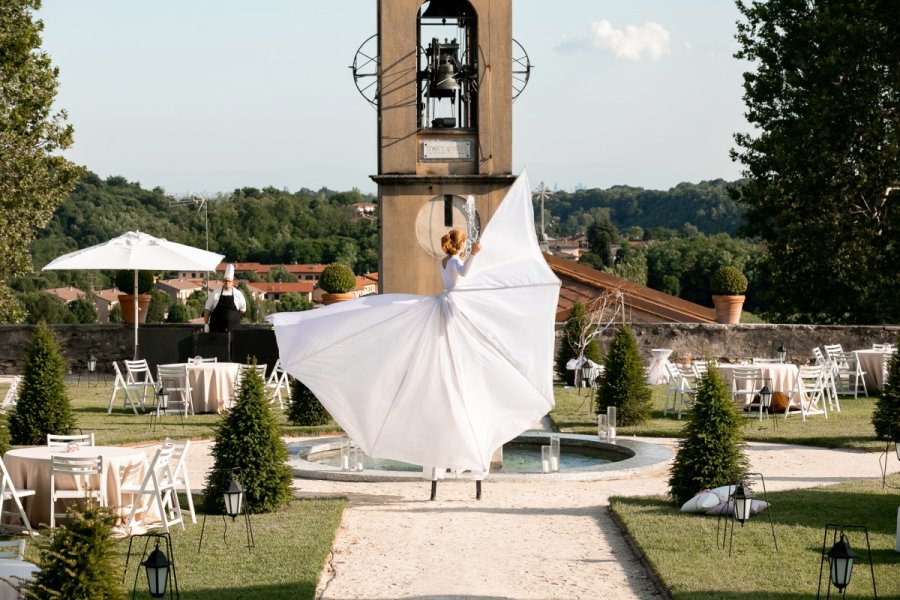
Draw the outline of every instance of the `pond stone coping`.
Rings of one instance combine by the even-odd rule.
[[[673,453],[669,448],[656,444],[622,437],[613,443],[598,440],[597,436],[570,434],[553,434],[560,438],[562,451],[567,447],[588,447],[621,454],[624,458],[620,461],[546,474],[533,474],[490,472],[485,480],[523,481],[534,480],[590,481],[609,479],[625,479],[650,471],[656,470],[673,457]],[[343,481],[370,482],[422,481],[422,473],[417,471],[406,472],[368,469],[363,471],[343,471],[339,468],[305,460],[302,456],[325,451],[339,450],[347,438],[340,436],[293,442],[289,446],[299,451],[300,457],[293,452],[288,462],[297,478]],[[540,445],[549,444],[550,435],[542,431],[529,431],[515,438],[510,442]],[[458,479],[470,479],[467,473]]]

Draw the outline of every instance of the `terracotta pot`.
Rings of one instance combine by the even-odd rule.
[[[712,295],[716,316],[716,322],[724,324],[734,324],[739,323],[743,304],[745,299],[745,295]]]
[[[135,295],[123,294],[118,296],[119,302],[122,312],[123,321],[127,324],[134,324],[134,305]],[[142,294],[137,296],[138,306],[138,323],[145,323],[150,303],[152,299],[152,295],[148,294]]]
[[[351,293],[336,293],[332,294],[326,293],[322,295],[322,303],[325,305],[329,305],[335,303],[354,299],[355,295]]]

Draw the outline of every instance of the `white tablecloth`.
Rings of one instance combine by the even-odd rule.
[[[39,524],[49,524],[50,504],[51,454],[85,458],[102,456],[104,473],[106,480],[106,505],[122,518],[127,517],[122,508],[125,504],[120,490],[123,483],[141,484],[149,464],[147,456],[143,449],[137,448],[97,446],[83,446],[74,452],[67,452],[66,446],[35,446],[10,450],[3,457],[13,483],[17,489],[35,489],[35,495],[23,498],[23,507],[33,527]],[[76,489],[74,479],[57,477],[57,485],[62,489]],[[58,512],[62,512],[64,501],[57,503]]]
[[[672,353],[672,349],[651,349],[651,361],[648,366],[647,379],[647,383],[653,385],[666,383],[668,379],[665,367],[665,362]]]
[[[222,413],[228,401],[232,398],[238,371],[239,363],[219,362],[217,363],[204,363],[197,365],[189,363],[187,367],[188,379],[190,385],[193,409],[195,413]],[[167,366],[179,366],[177,365],[163,365]]]
[[[0,559],[0,600],[17,600],[20,596],[16,587],[24,580],[29,580],[33,579],[33,574],[41,570],[34,564],[26,561],[14,559]]]
[[[798,366],[790,363],[785,364],[779,363],[756,363],[751,365],[722,364],[718,367],[725,380],[727,388],[731,390],[733,384],[733,368],[757,368],[761,370],[763,381],[758,383],[748,382],[743,382],[745,386],[745,391],[749,391],[751,386],[759,388],[766,382],[773,393],[777,391],[788,393],[793,390],[799,371]],[[800,400],[796,396],[793,400]]]
[[[865,349],[853,351],[857,357],[860,366],[865,373],[864,377],[866,388],[869,393],[873,393],[882,391],[884,384],[882,361],[884,357],[888,352],[880,350]]]

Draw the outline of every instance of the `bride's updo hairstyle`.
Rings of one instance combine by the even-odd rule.
[[[460,229],[455,228],[452,229],[441,238],[441,247],[445,254],[450,255],[455,255],[459,253],[463,250],[468,235]]]

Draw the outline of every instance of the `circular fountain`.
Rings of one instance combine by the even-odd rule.
[[[610,442],[602,441],[596,436],[539,432],[526,432],[504,446],[503,468],[491,471],[487,479],[518,480],[531,480],[538,478],[587,481],[592,480],[626,478],[643,471],[655,469],[672,457],[672,451],[660,445],[623,438]],[[341,448],[347,445],[348,439],[345,435],[288,443],[289,462],[295,477],[347,481],[401,481],[422,479],[422,467],[405,463],[360,456],[359,465],[362,469],[357,471],[356,462],[342,465]],[[549,444],[552,436],[560,439],[559,472],[541,473],[541,446]],[[459,478],[466,478],[467,474],[462,474]]]

